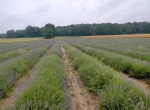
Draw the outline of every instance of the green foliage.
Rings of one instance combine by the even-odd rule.
[[[45,28],[49,28],[53,31],[53,35],[55,35],[56,31],[56,29],[54,25],[50,23],[49,23],[45,25]]]
[[[8,52],[1,54],[0,55],[0,62],[2,62],[9,59],[16,57],[28,51],[25,49],[20,50],[22,49],[18,50],[20,49],[17,50]]]
[[[17,38],[32,37],[42,37],[42,28],[37,27],[33,26],[30,26],[30,25],[26,27],[27,28],[23,30],[19,30],[19,29],[15,31],[16,30],[9,30],[6,32],[6,36],[5,34],[0,34],[0,36],[7,38]]]
[[[100,107],[99,105],[100,109],[101,110],[148,110],[150,108],[149,104],[150,106],[150,97],[146,97],[143,93],[129,83],[126,83],[122,81],[118,81],[117,83],[112,82],[112,84],[106,86],[104,90],[103,90],[101,94]]]
[[[28,88],[24,90],[16,101],[15,104],[15,110],[31,110],[29,109],[36,110],[58,110],[66,110],[67,108],[67,103],[65,93],[62,82],[63,77],[63,69],[61,65],[61,60],[59,56],[55,54],[50,54],[42,60],[36,68],[37,68],[37,72],[34,75],[34,79],[33,81]]]
[[[30,26],[31,25],[27,26],[25,30],[27,34],[28,37],[41,37],[42,35],[42,29],[38,27]],[[17,31],[16,30],[16,32],[17,32]]]
[[[79,49],[86,53],[91,55],[97,58],[101,61],[107,65],[108,65],[113,68],[122,72],[128,74],[133,77],[141,79],[144,78],[150,78],[150,64],[146,62],[135,59],[121,55],[115,53],[102,50],[90,47],[89,47],[79,44],[71,42],[70,43],[75,46]]]
[[[42,33],[44,37],[45,35],[45,39],[49,39],[55,37],[53,35],[53,31],[49,28],[43,28]]]
[[[30,69],[39,61],[39,58],[43,56],[47,50],[48,49],[52,46],[53,42],[46,44],[41,47],[33,49],[22,55],[6,62],[2,63],[0,66],[0,90],[1,88],[0,94],[1,92],[0,97],[1,95],[0,99],[7,96],[7,95],[12,89],[15,84],[15,83],[21,75],[26,74],[29,70]]]
[[[127,38],[123,39],[121,38],[113,39],[115,38],[111,38],[107,39],[103,39],[99,40],[92,39],[88,40],[90,39],[81,39],[76,42],[78,42],[87,46],[88,46],[101,49],[103,50],[107,50],[108,51],[117,53],[127,56],[134,58],[140,59],[142,60],[149,61],[150,63],[150,59],[149,44],[150,40],[149,39],[141,38],[131,38],[133,39]]]
[[[150,23],[148,22],[132,22],[134,23],[127,22],[129,23],[120,24],[116,23],[112,23],[92,24],[81,24],[73,25],[73,24],[66,26],[57,26],[55,29],[55,26],[53,24],[49,23],[45,25],[45,28],[49,28],[53,31],[53,35],[56,36],[81,36],[98,35],[112,35],[125,34],[129,34],[150,33]],[[29,37],[39,37],[43,36],[42,32],[42,28],[37,27],[28,25],[30,26],[25,27],[27,28],[23,30],[15,30],[17,31],[12,30],[8,30],[7,32],[7,36],[4,34],[0,35],[0,37],[14,38]]]
[[[56,27],[57,31],[56,35],[59,36],[80,36],[97,35],[109,35],[126,34],[133,34],[138,33],[136,34],[143,33],[150,33],[150,23],[148,22],[136,22],[132,23],[126,23],[122,24],[114,23],[110,23],[94,24],[96,23],[92,24],[82,24],[72,25],[74,24],[67,26],[60,26]]]
[[[57,40],[53,45],[49,51],[48,50],[47,54],[54,53],[61,57],[62,55],[61,49],[61,45],[59,40]]]
[[[99,93],[99,92],[105,85],[110,83],[112,78],[113,78],[111,74],[107,71],[109,71],[111,70],[107,68],[99,63],[94,59],[84,54],[79,51],[76,50],[76,49],[69,47],[66,43],[64,46],[68,54],[71,58],[72,60],[72,64],[75,69],[79,71],[79,74],[84,83],[88,88],[91,91],[95,93]]]
[[[23,38],[28,36],[26,30],[16,30],[16,38]]]
[[[0,38],[6,38],[6,34],[4,33],[5,34],[0,34]]]
[[[99,91],[103,89],[105,85],[109,84],[111,81],[113,77],[111,76],[113,75],[108,72],[110,70],[106,70],[103,66],[100,65],[100,67],[97,62],[93,61],[94,62],[89,64],[89,62],[84,64],[85,65],[81,65],[81,66],[78,70],[80,74],[81,77],[85,83],[85,85],[89,87],[89,91],[96,92],[94,93],[99,93]]]
[[[8,92],[10,92],[16,81],[21,75],[26,73],[29,69],[31,69],[32,66],[38,61],[41,56],[45,51],[45,49],[41,49],[43,48],[39,49],[38,49],[28,53],[13,60],[5,63],[1,65],[0,66],[0,85],[3,89],[4,87],[4,90],[5,96],[2,97],[5,97],[6,96]]]
[[[105,66],[99,62],[95,59],[85,54],[69,45],[65,43],[64,42],[64,46],[65,48],[67,53],[71,59],[72,61],[73,67],[78,70],[80,76],[84,83],[88,88],[92,92],[100,94],[101,100],[100,98],[100,102],[99,109],[102,110],[146,110],[150,109],[150,97],[146,95],[129,81],[126,79],[124,79],[120,76],[119,76],[117,72],[106,66]],[[86,51],[86,49],[83,50]]]
[[[15,38],[16,36],[16,34],[14,30],[8,30],[6,34],[6,38]]]

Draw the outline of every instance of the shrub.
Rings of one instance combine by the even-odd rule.
[[[3,63],[3,64],[0,65],[0,87],[2,88],[3,92],[0,92],[3,94],[0,94],[1,97],[0,98],[4,97],[8,96],[7,95],[12,89],[15,83],[18,79],[19,78],[24,74],[27,74],[29,69],[31,69],[39,60],[39,58],[43,56],[47,50],[52,44],[51,43],[49,44],[45,44],[46,48],[40,47],[27,52],[28,53],[21,55],[23,56],[16,57],[16,58]]]
[[[52,109],[55,110],[66,110],[68,105],[67,104],[65,93],[63,86],[62,79],[63,81],[63,69],[61,65],[61,59],[55,54],[50,54],[42,60],[36,68],[37,68],[37,72],[34,75],[34,79],[33,81],[28,88],[27,88],[22,92],[17,100],[16,99],[15,106],[14,110],[27,110],[32,109],[48,110]]]
[[[90,47],[90,48],[86,46],[79,44],[71,42],[71,44],[75,46],[82,51],[90,55],[95,57],[99,60],[113,68],[117,70],[125,73],[128,74],[133,77],[140,79],[145,78],[149,78],[150,76],[150,64],[147,62],[146,62],[139,60],[131,58],[121,55],[115,53],[102,50]]]
[[[118,73],[110,68],[102,64],[95,59],[85,54],[69,45],[65,43],[64,42],[64,46],[69,57],[70,56],[75,58],[71,58],[73,66],[74,67],[76,68],[79,73],[80,76],[86,86],[88,87],[89,91],[99,94],[101,98],[100,101],[99,109],[102,110],[146,110],[150,109],[150,96],[148,96],[142,92],[142,91],[129,81],[125,79],[118,75]]]

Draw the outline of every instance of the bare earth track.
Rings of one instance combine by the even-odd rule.
[[[63,48],[61,44],[61,49],[63,54],[62,61],[64,66],[65,72],[67,76],[67,90],[70,96],[71,100],[70,105],[71,103],[71,109],[74,110],[97,110],[98,108],[99,98],[100,97],[89,92],[85,86],[83,84],[77,72],[72,67],[70,61],[67,57],[67,55],[64,48]],[[2,109],[9,110],[9,108],[13,107],[14,103],[14,101],[18,96],[21,91],[30,84],[30,83],[33,78],[33,74],[35,71],[35,69],[33,69],[29,71],[29,74],[25,74],[27,75],[21,77],[16,83],[15,88],[14,86],[14,91],[11,92],[7,98],[1,100],[0,105],[0,110]],[[147,94],[150,94],[150,90],[148,87],[148,83],[147,85],[146,81],[129,78],[129,76],[125,74],[118,73],[118,75],[120,74],[121,76],[135,84],[138,87]]]
[[[123,76],[125,80],[126,79],[130,81],[136,86],[144,92],[145,94],[150,95],[150,89],[149,85],[146,81],[137,79],[131,78],[126,74],[120,73],[117,74],[121,74],[122,78]]]
[[[62,57],[64,67],[65,69],[65,71],[67,75],[68,81],[67,80],[67,85],[68,91],[71,97],[71,104],[70,102],[72,110],[97,110],[98,108],[99,97],[93,94],[88,92],[88,91],[83,85],[81,80],[78,75],[77,71],[73,70],[70,63],[69,59],[67,57],[65,50],[62,46],[61,44],[62,54],[63,52],[63,59]]]
[[[15,100],[18,96],[21,91],[23,91],[24,88],[28,86],[33,78],[32,79],[33,75],[33,74],[35,70],[35,69],[31,69],[28,74],[26,74],[19,79],[16,83],[13,91],[9,94],[7,98],[1,100],[0,105],[0,110],[7,110],[13,107],[14,106],[14,102]]]
[[[27,72],[29,73],[27,73],[23,76],[20,78],[19,78],[14,87],[14,89],[11,93],[10,92],[8,96],[0,101],[0,110],[7,110],[11,109],[14,105],[15,100],[16,100],[19,95],[19,92],[20,94],[22,90],[23,91],[26,87],[30,85],[31,81],[33,80],[34,74],[36,70],[35,68],[38,63],[32,68],[32,69]],[[46,56],[46,54],[42,57],[40,58],[39,63],[41,59],[45,57],[44,56]]]

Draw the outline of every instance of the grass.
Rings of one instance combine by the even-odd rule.
[[[58,51],[60,47],[59,44],[58,40],[53,46],[51,52],[51,48],[50,51],[47,53],[51,53],[48,56],[44,57],[42,61],[36,66],[37,71],[38,72],[34,73],[34,79],[31,83],[29,87],[28,87],[22,92],[17,100],[16,99],[14,110],[55,110],[66,110],[68,106],[67,100],[66,97],[63,83],[64,77],[64,72],[63,68],[61,64],[61,57],[60,59],[61,54],[59,54],[60,52]],[[54,53],[54,49],[56,50]]]
[[[102,64],[95,59],[85,54],[71,46],[65,43],[64,46],[68,55],[72,62],[73,67],[78,71],[81,78],[86,86],[88,87],[89,91],[99,94],[101,98],[99,108],[101,110],[146,110],[150,109],[150,97],[145,95],[142,91],[135,86],[126,79],[127,80],[123,79],[120,75],[119,77],[116,72],[110,68]]]
[[[39,38],[7,38],[9,39],[4,38],[0,39],[0,43],[4,43],[15,42],[22,42],[29,41],[38,40],[42,40],[44,38],[41,37],[37,37]]]

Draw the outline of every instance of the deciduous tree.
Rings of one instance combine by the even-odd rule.
[[[49,39],[55,37],[53,35],[53,31],[49,28],[43,28],[42,33],[45,38],[45,39]]]

